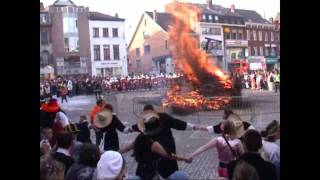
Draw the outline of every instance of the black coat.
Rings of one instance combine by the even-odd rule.
[[[253,153],[245,153],[239,158],[249,164],[255,168],[256,168],[257,172],[259,176],[260,180],[277,180],[276,168],[275,167],[272,163],[265,161],[262,158],[259,154]],[[236,164],[240,161],[238,160],[234,160],[236,161],[231,161],[228,165],[228,173],[231,180]]]
[[[158,113],[160,118],[160,122],[161,120],[163,124],[163,128],[162,131],[158,134],[153,136],[153,140],[154,140],[160,143],[164,148],[172,153],[176,153],[176,149],[175,142],[174,138],[172,134],[171,128],[178,130],[185,130],[187,127],[187,123],[181,120],[174,118],[166,113]],[[161,176],[165,178],[166,178],[176,171],[178,170],[178,165],[176,160],[169,159],[165,158],[161,158],[163,159],[159,160],[158,167],[158,171]],[[136,124],[131,127],[135,131],[139,131]]]
[[[47,112],[43,110],[40,110],[40,127],[43,128],[52,128],[53,126],[56,115],[57,112]]]
[[[52,154],[53,159],[54,159],[64,164],[65,166],[65,174],[66,174],[68,170],[74,162],[75,161],[71,158],[73,157],[66,156],[65,154],[57,152],[56,152]]]
[[[83,143],[91,143],[90,136],[90,131],[88,127],[88,122],[84,122],[82,123],[78,123],[77,126],[80,131],[77,136],[77,140]]]
[[[122,132],[124,131],[125,127],[121,121],[120,121],[116,115],[113,115],[111,124],[104,128],[99,129],[101,132],[106,133],[105,136],[104,146],[104,150],[106,151],[110,150],[117,151],[119,150],[119,140],[118,135],[116,130],[118,130]]]

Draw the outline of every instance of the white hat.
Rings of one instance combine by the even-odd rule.
[[[120,173],[124,162],[122,157],[121,154],[115,151],[105,151],[101,156],[99,161],[97,165],[97,179],[100,180],[112,180],[119,176]]]

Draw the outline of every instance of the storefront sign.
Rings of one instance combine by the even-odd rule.
[[[103,61],[101,62],[95,62],[95,67],[97,68],[101,68],[116,67],[121,67],[122,65],[122,61]]]
[[[226,46],[242,46],[240,47],[244,46],[248,46],[248,41],[246,40],[225,40]]]
[[[266,58],[266,63],[269,64],[273,64],[277,63],[277,58],[276,58],[268,57],[270,58]]]

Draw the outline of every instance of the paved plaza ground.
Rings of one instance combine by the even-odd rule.
[[[252,122],[255,127],[260,130],[273,120],[280,120],[280,101],[279,94],[266,91],[258,91],[244,90],[242,93],[244,97],[254,102],[252,104],[254,111],[254,113],[247,111],[240,112],[242,118],[247,120],[252,119]],[[114,107],[120,120],[128,127],[136,122],[137,107],[136,97],[146,97],[159,96],[159,93],[152,91],[144,91],[140,92],[129,92],[106,96],[105,99],[111,103]],[[183,162],[179,162],[179,168],[187,173],[188,176],[192,179],[211,179],[218,176],[216,171],[218,164],[217,153],[215,149],[212,149],[194,158],[192,163],[188,164]],[[204,144],[217,135],[206,133],[208,132],[188,131],[179,131],[173,130],[178,154],[185,155],[189,154],[197,148]],[[69,118],[74,122],[78,122],[80,115],[86,115],[89,119],[89,113],[96,101],[94,96],[76,96],[68,100],[68,102],[61,105],[66,112]],[[206,125],[211,125],[216,124],[221,121],[221,112],[217,112],[213,113],[197,113],[186,116],[174,116],[191,123]],[[132,175],[135,174],[136,163],[132,157],[131,158],[132,151],[126,154],[125,157],[128,167],[128,174]],[[120,146],[122,146],[134,140],[137,135],[137,133],[128,134],[128,135],[119,132]],[[95,142],[95,137],[93,131],[91,133],[93,142]],[[139,105],[143,108],[143,103]]]

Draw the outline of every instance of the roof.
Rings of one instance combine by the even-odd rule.
[[[263,18],[262,17],[262,16],[255,11],[253,10],[247,10],[239,9],[235,9],[235,12],[239,14],[244,18],[246,22],[261,23],[270,24],[270,22]]]
[[[104,14],[97,12],[90,12],[90,16],[89,18],[90,20],[103,21],[125,21],[125,19],[120,18],[113,16],[109,16],[111,15]]]
[[[169,27],[171,23],[171,21],[172,15],[168,13],[158,12],[157,11],[157,16],[156,23],[160,25],[160,27],[164,29],[165,31],[169,31]],[[153,12],[147,12],[146,10],[146,14],[148,14],[152,19],[153,17]]]
[[[74,3],[70,0],[56,0],[53,4],[53,6],[76,6],[75,3]]]

